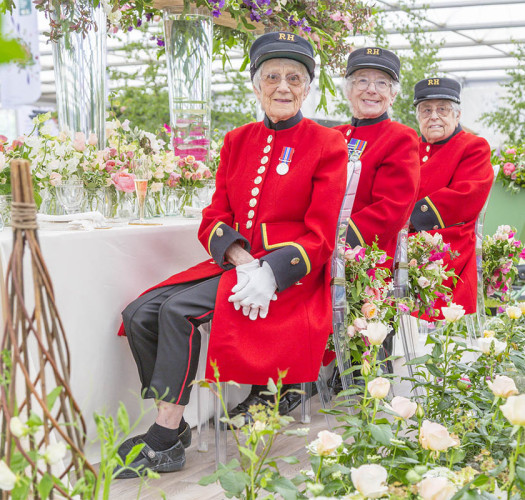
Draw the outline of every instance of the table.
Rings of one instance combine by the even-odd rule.
[[[96,439],[96,429],[93,417],[94,412],[115,416],[120,400],[124,403],[130,415],[130,421],[134,423],[141,412],[141,405],[150,410],[137,428],[137,432],[143,432],[153,422],[156,413],[151,400],[142,401],[140,397],[140,383],[135,363],[125,337],[118,337],[116,333],[121,322],[120,313],[127,304],[148,288],[177,272],[181,271],[210,257],[196,238],[200,220],[168,217],[158,220],[163,225],[153,226],[132,226],[127,224],[104,229],[88,231],[63,229],[61,224],[45,225],[52,228],[39,230],[40,245],[54,286],[56,302],[68,340],[71,356],[71,385],[73,394],[81,408],[87,425],[88,443]],[[7,227],[0,235],[0,257],[4,270],[12,248],[12,231]],[[185,415],[192,426],[196,423],[196,400],[194,390]],[[98,443],[87,447],[88,460],[98,462]],[[241,394],[235,397],[233,403],[243,398]],[[201,353],[201,361],[205,353]]]

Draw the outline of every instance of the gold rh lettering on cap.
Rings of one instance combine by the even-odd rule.
[[[367,52],[365,52],[369,55],[379,55],[379,49],[367,49]]]
[[[286,40],[286,34],[284,33],[280,33],[279,36],[279,40]]]
[[[287,40],[290,41],[294,41],[294,36],[296,35],[290,34],[287,35]]]
[[[431,86],[435,85],[439,85],[440,80],[438,79],[429,79],[428,81],[428,85]]]

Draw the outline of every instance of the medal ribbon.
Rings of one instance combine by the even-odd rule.
[[[348,149],[349,159],[356,161],[360,158],[367,144],[367,141],[352,138],[348,144]]]
[[[283,149],[280,159],[279,157],[279,162],[282,163],[289,164],[291,161],[294,152],[294,148],[288,147],[283,147]]]

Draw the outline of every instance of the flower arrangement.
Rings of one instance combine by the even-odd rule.
[[[444,242],[440,233],[431,234],[424,231],[410,235],[408,239],[408,250],[409,298],[405,305],[410,311],[417,311],[419,316],[423,314],[433,318],[440,312],[435,308],[439,301],[443,304],[447,304],[451,298],[451,291],[450,287],[456,280],[454,270],[448,269],[447,264],[459,254],[452,251],[449,244]]]
[[[518,272],[516,265],[521,258],[525,258],[525,245],[519,240],[515,239],[516,229],[508,225],[503,225],[498,227],[496,233],[492,236],[486,235],[482,244],[482,258],[483,280],[485,298],[487,305],[499,305],[500,301],[507,302],[510,298],[511,290],[511,286]],[[490,298],[497,299],[494,303],[490,302]]]
[[[499,165],[499,169],[497,177],[497,181],[501,182],[506,188],[506,190],[515,193],[519,193],[522,188],[525,188],[525,145],[516,145],[518,146],[507,147],[500,150],[493,150],[492,155],[492,161],[493,165]]]

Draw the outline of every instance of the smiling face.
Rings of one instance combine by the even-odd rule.
[[[260,89],[254,84],[254,91],[256,96],[260,102],[263,110],[273,123],[286,120],[296,115],[300,109],[304,101],[308,94],[309,89],[307,71],[304,65],[298,62],[287,59],[270,59],[262,64],[260,71]]]
[[[456,113],[452,106],[452,101],[440,99],[431,99],[419,103],[417,109],[417,116],[419,123],[421,132],[427,142],[432,144],[446,139],[451,136],[459,123],[461,113]]]
[[[348,97],[351,104],[353,116],[358,119],[372,119],[381,116],[393,104],[396,94],[392,95],[391,79],[389,75],[382,71],[374,69],[360,69],[351,74],[351,78],[353,82]],[[382,82],[387,81],[390,85],[383,91],[371,82]],[[360,89],[365,79],[370,82],[367,88]]]

